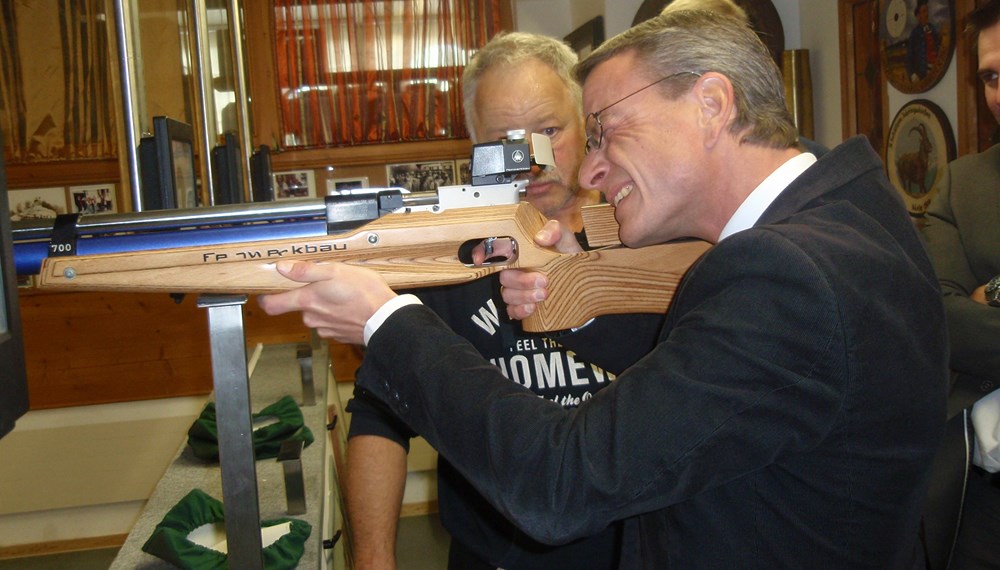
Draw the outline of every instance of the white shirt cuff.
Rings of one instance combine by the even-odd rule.
[[[975,444],[973,454],[973,463],[992,474],[1000,471],[1000,389],[997,389],[979,400],[973,405],[971,416],[975,432]]]
[[[371,337],[392,314],[400,308],[407,305],[422,304],[420,300],[415,296],[411,294],[405,294],[393,298],[381,306],[369,319],[366,323],[364,329],[364,344],[367,346]]]

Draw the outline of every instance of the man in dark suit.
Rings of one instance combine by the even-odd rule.
[[[968,473],[964,512],[953,557],[953,568],[1000,568],[1000,463],[998,413],[1000,406],[1000,304],[1000,145],[994,145],[983,153],[964,156],[948,165],[937,194],[928,209],[924,233],[942,288],[950,336],[951,361],[955,382],[949,402],[949,412],[958,414],[970,407],[975,428],[975,464]],[[992,0],[969,15],[967,32],[978,53],[979,71],[988,105],[995,118],[1000,122],[1000,1]]]
[[[342,264],[278,263],[278,272],[307,286],[260,300],[269,315],[300,309],[307,324],[340,341],[368,344],[358,384],[429,441],[505,515],[538,540],[556,544],[597,532],[614,520],[626,520],[622,568],[895,568],[922,566],[918,527],[932,457],[944,427],[947,353],[942,302],[931,264],[897,192],[889,185],[878,157],[863,138],[852,139],[818,160],[795,149],[796,134],[785,106],[779,71],[754,33],[742,22],[707,12],[683,11],[651,19],[606,42],[581,64],[589,149],[580,170],[581,185],[598,188],[615,208],[623,243],[635,248],[688,236],[717,243],[691,269],[677,290],[655,349],[576,410],[565,410],[507,382],[429,310],[391,292],[378,274]],[[507,312],[521,318],[546,296],[544,276],[508,270],[500,277],[511,294],[524,294]],[[567,343],[602,326],[597,322],[559,338]],[[602,329],[620,338],[630,338],[630,328]],[[552,222],[544,233],[562,233]]]

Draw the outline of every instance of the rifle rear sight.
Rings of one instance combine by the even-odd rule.
[[[530,141],[526,140],[524,130],[509,131],[506,138],[491,142],[473,145],[470,168],[472,186],[510,183],[516,176],[530,171],[533,165],[542,168],[555,166],[550,139],[544,135],[534,133],[530,134]]]

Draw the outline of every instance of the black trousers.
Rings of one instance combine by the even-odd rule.
[[[971,471],[969,476],[963,513],[957,542],[949,570],[993,570],[1000,569],[1000,474],[989,474],[977,468]]]
[[[449,550],[448,570],[496,570],[496,567],[488,564],[479,559],[476,555],[456,540],[452,540]]]

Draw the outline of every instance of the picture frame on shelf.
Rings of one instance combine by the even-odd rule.
[[[68,213],[65,187],[48,187],[44,188],[10,190],[8,194],[9,214],[12,221],[18,221],[30,219],[52,219],[59,215]]]
[[[274,194],[276,200],[316,197],[316,189],[315,176],[313,170],[298,170],[296,171],[283,171],[274,173]]]
[[[369,181],[368,177],[355,177],[353,178],[344,178],[328,179],[326,182],[326,195],[344,195],[348,194],[359,193],[354,191],[365,189],[369,187]]]
[[[117,213],[118,211],[114,184],[100,184],[96,185],[71,186],[69,190],[69,201],[70,213],[100,214],[105,213]]]
[[[410,192],[427,192],[436,190],[438,186],[455,185],[455,161],[442,161],[407,163],[391,164],[386,167],[388,186],[402,188]]]
[[[458,184],[465,185],[471,184],[471,159],[466,158],[464,159],[457,159],[455,162],[455,167],[457,182]]]

